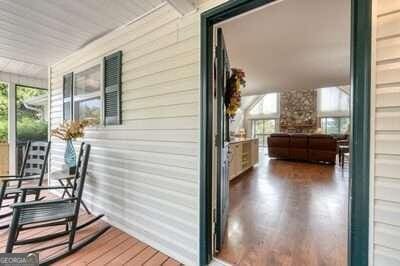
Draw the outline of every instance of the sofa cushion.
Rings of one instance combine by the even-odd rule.
[[[290,136],[287,134],[273,134],[267,139],[268,145],[268,153],[270,157],[285,158],[289,158],[289,154]]]
[[[294,134],[290,135],[289,156],[291,159],[300,160],[308,160],[308,136],[305,134]]]
[[[281,134],[279,135],[271,135],[271,137],[269,137],[267,141],[269,147],[279,147],[288,148],[290,143],[290,136],[287,134]]]
[[[337,146],[336,141],[332,136],[326,135],[321,135],[317,134],[319,135],[310,135],[309,138],[309,143],[308,145],[309,149],[320,150],[324,150],[335,151],[336,153]]]
[[[297,148],[307,148],[308,146],[308,135],[304,134],[292,134],[294,135],[290,135],[290,147]]]

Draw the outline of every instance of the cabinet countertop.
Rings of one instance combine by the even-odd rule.
[[[242,138],[238,138],[233,140],[232,139],[229,143],[229,144],[233,144],[243,142],[248,142],[256,140],[259,140],[256,138],[246,138],[240,139]]]

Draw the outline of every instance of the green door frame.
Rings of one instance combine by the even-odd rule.
[[[352,110],[351,148],[350,181],[349,214],[348,253],[348,266],[368,266],[369,228],[369,212],[370,124],[371,53],[371,36],[372,0],[351,0],[351,80],[352,90],[351,94]],[[200,214],[199,265],[207,265],[212,258],[211,241],[212,173],[212,150],[213,136],[212,119],[213,115],[212,108],[213,94],[211,88],[212,82],[213,26],[217,23],[274,1],[275,0],[231,0],[205,12],[201,16],[201,134],[200,195]]]

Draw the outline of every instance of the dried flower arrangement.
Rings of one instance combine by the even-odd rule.
[[[246,86],[245,75],[244,71],[242,69],[232,68],[231,71],[232,73],[228,80],[227,85],[226,93],[225,96],[225,100],[226,112],[229,118],[233,118],[236,114],[237,110],[240,108],[241,102],[241,93],[240,88],[241,86],[245,87]]]
[[[84,137],[84,129],[89,126],[93,124],[90,120],[83,120],[81,121],[68,121],[61,124],[60,125],[60,126],[55,129],[54,128],[51,132],[52,136],[56,137],[62,140],[68,141],[69,140],[75,140],[75,139]]]

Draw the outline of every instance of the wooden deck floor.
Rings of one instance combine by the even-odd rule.
[[[180,265],[180,263],[146,244],[114,227],[112,227],[99,238],[87,246],[65,258],[54,264],[56,265],[148,265],[163,265],[167,266]],[[93,233],[107,225],[104,221],[99,221],[79,231],[76,236],[76,243],[92,235]],[[43,228],[25,231],[21,232],[19,239],[30,238],[62,230],[63,227],[55,227],[51,228]],[[24,252],[42,247],[51,243],[53,244],[65,241],[66,237],[62,237],[57,239],[46,242],[21,246],[17,246],[13,252]],[[55,248],[40,252],[39,255],[41,261],[49,257],[65,251],[65,246],[55,247]],[[0,252],[4,252],[6,242],[8,235],[8,229],[0,231]],[[81,214],[79,218],[79,224],[89,220],[92,216],[88,215],[84,210],[81,210]],[[46,197],[51,198],[56,197],[49,193]],[[2,221],[2,224],[8,222],[10,221]]]

